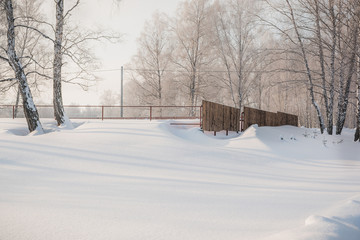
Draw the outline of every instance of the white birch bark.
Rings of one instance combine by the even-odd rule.
[[[64,111],[62,96],[62,88],[61,84],[62,78],[61,79],[62,59],[62,41],[63,37],[64,17],[64,0],[55,0],[56,6],[56,23],[55,34],[54,49],[53,72],[53,98],[54,116],[56,120],[58,125],[66,124],[67,120]]]
[[[323,97],[325,106],[327,121],[327,133],[332,136],[333,130],[333,116],[332,118],[333,109],[331,108],[330,107],[328,99],[327,87],[326,83],[325,64],[322,35],[321,32],[320,19],[319,4],[318,0],[315,0],[315,8],[316,28],[316,32],[317,42],[319,53],[319,60],[321,72],[320,74],[322,82]]]
[[[293,9],[289,1],[290,0],[286,0],[288,7],[289,7],[291,20],[296,34],[300,48],[301,48],[303,60],[305,65],[306,71],[307,76],[309,81],[309,89],[310,93],[311,101],[316,110],[318,118],[321,133],[323,133],[325,128],[324,121],[321,112],[320,107],[317,103],[315,99],[314,92],[314,87],[312,74],[309,65],[306,52],[305,49],[301,36],[298,30],[298,29],[294,15]]]
[[[14,118],[16,118],[18,114],[19,105],[20,97],[21,88],[20,85],[18,85],[17,90],[17,94],[15,106],[14,113]]]
[[[335,64],[336,46],[337,42],[336,33],[337,35],[336,26],[337,26],[336,22],[336,18],[334,6],[334,1],[330,0],[332,1],[329,1],[329,7],[332,26],[331,25],[332,39],[331,53],[330,68],[330,84],[329,95],[330,93],[328,107],[329,108],[328,121],[328,128],[330,127],[331,125],[331,133],[330,133],[329,128],[328,130],[328,134],[331,134],[333,133],[333,121],[334,109],[335,89]]]
[[[338,110],[336,128],[336,135],[340,135],[343,129],[345,123],[347,111],[349,100],[350,88],[354,73],[355,73],[356,69],[356,60],[357,47],[359,35],[359,27],[358,23],[354,17],[352,20],[352,28],[353,30],[351,34],[351,42],[352,40],[351,47],[351,51],[352,49],[351,55],[349,61],[349,66],[347,74],[345,81],[345,86],[340,82],[340,90],[338,106]],[[357,15],[360,15],[360,10],[358,6]]]
[[[19,88],[22,99],[25,117],[27,122],[29,131],[32,132],[36,130],[40,133],[43,133],[43,129],[40,121],[37,109],[33,101],[33,98],[27,80],[23,67],[16,53],[15,48],[15,28],[13,12],[13,6],[11,0],[5,0],[4,3],[5,10],[7,21],[7,53],[9,61],[10,66],[14,71],[17,79],[19,83]]]
[[[359,141],[360,143],[360,56],[358,56],[357,61],[357,105],[356,128],[355,134],[354,141]]]

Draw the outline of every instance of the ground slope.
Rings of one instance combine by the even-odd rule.
[[[321,136],[317,130],[291,127],[252,127],[241,135],[233,133],[228,138],[221,133],[214,137],[209,133],[203,133],[196,127],[171,126],[169,121],[74,121],[75,130],[56,128],[53,121],[45,121],[44,127],[48,134],[27,136],[24,120],[0,120],[0,240],[99,239],[282,239],[338,239],[357,240],[360,236],[360,152],[358,144],[351,141],[353,132],[348,130],[341,136]]]

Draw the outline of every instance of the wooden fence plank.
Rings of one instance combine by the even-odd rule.
[[[202,129],[206,131],[219,131],[223,130],[234,131],[240,131],[240,109],[235,108],[211,102],[207,101],[203,101],[202,106]],[[257,124],[260,126],[274,126],[289,125],[298,126],[298,116],[281,112],[274,113],[247,107],[244,107],[244,122],[243,129],[246,129],[253,124]]]
[[[203,113],[202,118],[202,129],[205,131],[219,131],[223,130],[234,131],[239,131],[240,127],[240,111],[239,109],[223,105],[207,101],[203,101],[202,104]]]
[[[276,126],[287,125],[298,126],[298,116],[286,113],[280,112],[274,113],[247,107],[244,107],[244,130],[251,126],[253,124],[257,124],[260,126]]]

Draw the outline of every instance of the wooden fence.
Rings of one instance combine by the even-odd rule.
[[[227,106],[207,101],[203,100],[202,103],[202,123],[201,121],[202,130],[207,131],[214,131],[214,132],[223,130],[232,131],[240,131],[240,109]]]
[[[274,113],[247,107],[244,107],[244,130],[246,129],[253,124],[257,124],[260,126],[276,126],[287,125],[298,126],[298,116],[281,112]]]

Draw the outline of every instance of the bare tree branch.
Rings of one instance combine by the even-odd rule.
[[[45,38],[53,42],[56,40],[54,40],[50,37],[45,34],[39,30],[33,27],[25,25],[20,24],[16,24],[18,25],[15,25],[15,27],[21,27],[30,29],[38,33],[44,37]]]
[[[8,82],[17,80],[17,78],[9,78],[5,79],[1,79],[0,82]]]
[[[79,5],[80,1],[81,0],[77,0],[75,4],[65,13],[63,19],[67,18],[68,15]]]

